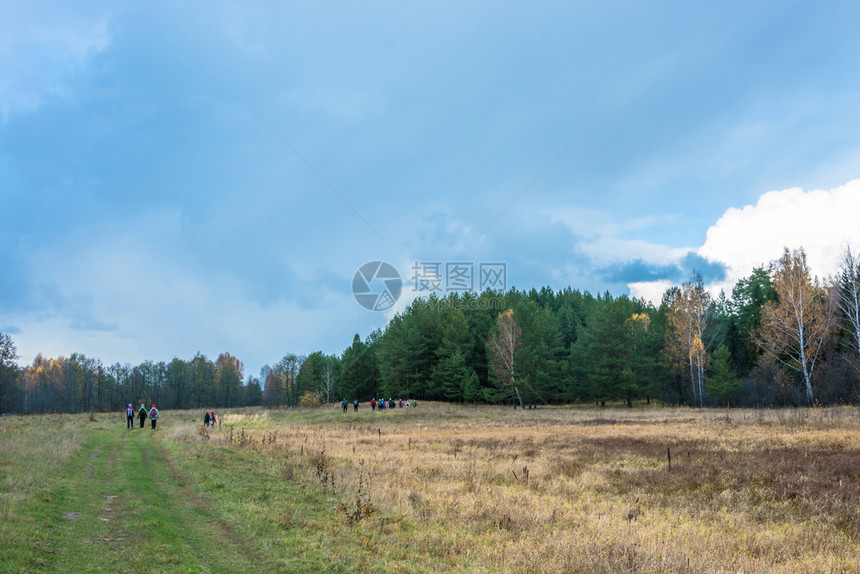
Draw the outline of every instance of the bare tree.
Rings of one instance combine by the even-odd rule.
[[[500,389],[511,395],[517,392],[515,361],[516,352],[522,345],[522,331],[514,316],[513,308],[498,314],[495,329],[491,331],[488,337],[488,342],[492,355],[492,367]]]
[[[802,375],[807,400],[810,405],[814,403],[814,395],[812,383],[815,366],[830,335],[833,315],[831,304],[825,289],[820,286],[817,279],[811,280],[805,252],[802,248],[792,251],[786,248],[782,257],[770,265],[778,300],[767,303],[762,310],[762,320],[759,338],[764,351],[786,367]]]
[[[319,388],[327,403],[332,403],[335,399],[337,388],[337,378],[334,369],[334,364],[337,358],[330,356],[324,356],[323,363],[319,381]]]

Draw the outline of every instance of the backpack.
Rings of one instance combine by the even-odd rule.
[[[128,417],[132,417],[134,416],[134,412],[133,408],[127,408],[127,409],[126,413]]]
[[[152,408],[149,414],[150,418],[155,419],[159,418],[158,417],[158,412],[156,408]]]

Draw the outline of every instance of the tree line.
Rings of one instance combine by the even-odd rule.
[[[574,402],[633,404],[637,401],[704,406],[727,405],[742,406],[860,404],[860,263],[847,247],[837,276],[823,282],[811,276],[803,249],[785,250],[781,258],[738,281],[730,295],[710,296],[699,274],[665,292],[659,307],[629,296],[595,295],[570,288],[453,293],[416,300],[382,328],[362,339],[358,334],[340,356],[315,352],[307,356],[288,353],[279,362],[264,366],[258,376],[245,376],[243,362],[226,352],[213,361],[199,354],[189,360],[106,365],[79,354],[54,359],[37,356],[32,364],[19,368],[12,336],[0,332],[0,412],[119,410],[130,401],[157,402],[161,408],[217,408],[264,405],[271,407],[321,404],[346,398],[367,401],[372,397],[394,397],[461,402],[512,403],[522,406]]]

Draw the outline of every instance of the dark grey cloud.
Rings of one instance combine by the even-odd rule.
[[[664,280],[668,280],[675,281],[681,274],[681,269],[676,265],[659,265],[640,259],[610,266],[603,269],[599,274],[607,281],[613,283],[622,283],[645,282]]]
[[[705,284],[725,279],[727,269],[725,263],[712,261],[690,251],[676,263],[668,264],[656,264],[640,258],[630,261],[606,267],[598,273],[608,282],[625,284],[638,282],[667,281],[678,283],[684,282],[696,273],[702,276]]]
[[[680,260],[680,265],[684,273],[684,279],[688,278],[694,273],[700,274],[705,284],[725,280],[727,272],[727,267],[725,263],[717,261],[712,261],[693,252],[690,252]]]
[[[70,327],[75,330],[92,331],[99,331],[110,332],[119,330],[119,325],[116,323],[109,323],[101,322],[89,316],[78,316],[71,322]]]

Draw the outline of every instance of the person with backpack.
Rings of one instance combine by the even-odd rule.
[[[128,404],[126,411],[127,419],[127,429],[134,429],[134,419],[135,413],[132,404]]]
[[[377,403],[375,398],[372,398],[370,402],[370,404],[372,411],[375,411],[376,409],[376,405]]]
[[[214,428],[216,421],[216,419],[214,411],[213,410],[210,414],[210,426]]]
[[[343,398],[342,403],[342,409],[343,413],[346,413],[348,409],[348,402],[346,398]]]
[[[138,412],[139,423],[140,429],[144,428],[144,423],[147,416],[147,412],[145,407],[142,403]]]
[[[358,410],[359,404],[359,400],[357,399],[355,399],[353,403],[354,407],[354,412],[357,412]]]
[[[151,429],[154,430],[156,429],[156,424],[159,414],[155,404],[153,404],[149,412],[149,416],[151,421]]]
[[[204,416],[204,420],[203,418],[204,424],[204,428],[208,427],[209,425],[210,417],[210,413],[207,411]]]

